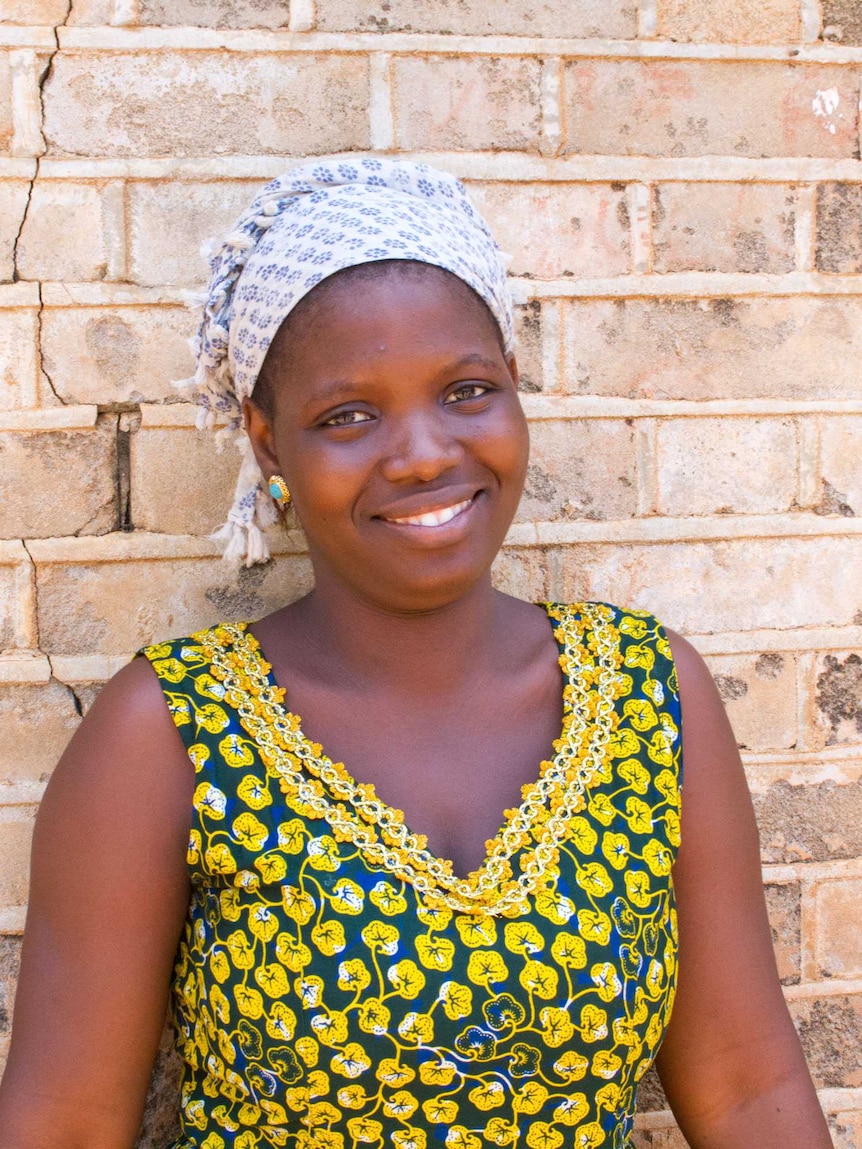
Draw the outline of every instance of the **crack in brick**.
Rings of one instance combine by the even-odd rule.
[[[30,562],[32,573],[33,597],[35,622],[34,649],[41,651],[40,631],[39,590],[35,559],[29,549],[27,540],[22,539],[21,542]]]

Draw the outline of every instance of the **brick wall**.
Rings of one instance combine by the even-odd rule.
[[[839,1147],[862,1149],[862,469],[862,166],[860,162],[861,0],[386,0],[93,0],[0,0],[0,650],[0,760],[0,1006],[10,1003],[27,890],[27,851],[34,810],[52,766],[100,683],[140,644],[227,617],[255,617],[310,585],[309,564],[297,532],[278,538],[276,563],[228,578],[207,538],[226,503],[237,459],[215,455],[169,387],[190,368],[182,290],[201,281],[200,242],[224,229],[260,183],[308,153],[371,148],[425,157],[465,179],[511,255],[534,451],[525,500],[498,567],[499,584],[529,598],[605,597],[654,610],[706,654],[735,723],[759,814],[766,882],[781,976]],[[163,1149],[171,1123],[172,1058],[165,1044],[141,1146]],[[639,1149],[676,1149],[684,1144],[652,1083],[636,1137]]]

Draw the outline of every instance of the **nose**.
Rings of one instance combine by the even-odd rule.
[[[462,462],[464,452],[462,446],[445,425],[445,419],[435,413],[415,413],[399,421],[393,429],[388,451],[381,465],[382,474],[390,482],[419,481],[428,483]]]

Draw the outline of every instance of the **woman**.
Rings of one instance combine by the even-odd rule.
[[[207,424],[220,412],[249,443],[225,537],[230,557],[266,558],[262,527],[293,499],[315,570],[314,592],[255,623],[223,626],[149,648],[107,685],[57,767],[40,812],[34,846],[32,892],[14,1034],[0,1112],[4,1149],[117,1149],[134,1144],[172,972],[177,1043],[183,1060],[182,1149],[320,1145],[585,1147],[628,1146],[638,1081],[655,1058],[675,1115],[694,1149],[814,1149],[831,1144],[777,980],[760,882],[756,829],[735,744],[709,675],[693,648],[645,614],[600,604],[534,606],[493,590],[490,570],[519,502],[527,464],[528,435],[518,397],[511,314],[500,253],[456,180],[421,165],[369,159],[311,164],[267,186],[216,256],[199,339],[195,387]]]

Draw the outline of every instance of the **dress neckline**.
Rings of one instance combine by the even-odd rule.
[[[451,861],[429,852],[424,835],[411,832],[401,811],[380,800],[372,783],[357,783],[343,763],[335,761],[303,733],[300,717],[284,707],[285,690],[278,684],[248,623],[223,624],[198,636],[212,664],[213,673],[225,683],[227,700],[236,706],[243,727],[255,741],[265,765],[279,776],[282,788],[295,812],[327,820],[333,841],[350,841],[371,861],[414,886],[426,907],[444,906],[462,913],[515,916],[525,911],[526,903],[557,864],[559,844],[569,830],[572,817],[586,805],[585,791],[604,775],[606,748],[616,724],[614,704],[619,688],[612,609],[600,603],[568,604],[541,603],[553,627],[564,677],[562,731],[554,746],[554,756],[539,765],[537,779],[522,786],[522,803],[506,812],[496,836],[488,841],[484,861],[464,878],[454,874]],[[326,835],[319,836],[315,848],[326,849]]]

